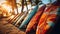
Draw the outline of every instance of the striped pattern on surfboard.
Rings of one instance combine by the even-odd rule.
[[[25,12],[19,19],[15,24],[16,27],[18,23],[22,23],[20,22],[25,18],[28,13],[29,12]]]
[[[22,12],[21,14],[19,14],[15,20],[14,20],[12,24],[15,24],[23,14]]]

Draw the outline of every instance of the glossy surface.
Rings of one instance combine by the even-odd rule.
[[[58,11],[56,6],[52,6],[48,7],[41,17],[38,24],[36,32],[36,34],[45,34],[46,32],[49,28],[54,26],[55,22],[54,21],[56,20],[57,14]]]

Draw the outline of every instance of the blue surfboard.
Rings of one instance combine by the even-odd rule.
[[[30,12],[26,17],[19,27],[20,28],[21,28],[28,23],[29,23],[30,19],[34,16],[38,9],[38,5],[33,9],[34,10]]]

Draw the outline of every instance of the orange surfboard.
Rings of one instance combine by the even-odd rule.
[[[56,20],[57,12],[58,11],[56,6],[52,6],[52,5],[46,9],[40,19],[37,27],[36,34],[45,34],[47,30],[51,27],[53,27],[55,23],[53,22]]]

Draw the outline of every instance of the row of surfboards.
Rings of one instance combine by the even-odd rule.
[[[26,32],[27,33],[31,31],[33,28],[36,32],[36,34],[45,34],[46,32],[49,28],[54,26],[56,22],[54,21],[58,21],[56,19],[58,14],[59,17],[60,10],[59,6],[56,6],[56,2],[54,2],[48,5],[39,3],[37,3],[39,4],[35,6],[35,7],[30,13],[26,12],[16,15],[13,19],[9,21],[11,23],[16,26],[20,29],[25,27],[26,29],[25,33]],[[40,4],[40,8],[39,6]],[[26,26],[27,24],[27,28]]]
[[[25,22],[27,22],[28,23],[32,17],[32,16],[34,16],[34,14],[37,12],[38,9],[38,5],[35,6],[35,8],[29,13],[29,11],[28,12],[27,11],[19,14],[21,14],[15,15],[15,17],[14,18],[9,20],[10,23],[17,25],[18,23],[21,23],[22,20],[24,22],[23,20],[26,20]],[[27,20],[29,21],[27,22]],[[30,16],[30,17],[29,16]],[[28,19],[27,19],[28,18]]]

